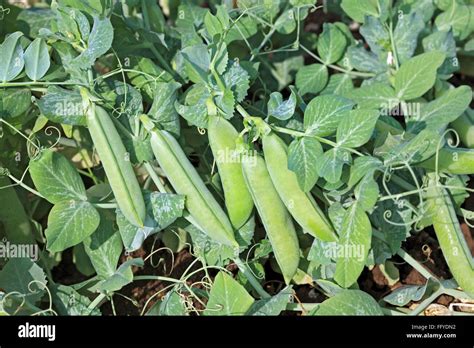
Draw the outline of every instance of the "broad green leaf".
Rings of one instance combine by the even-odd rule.
[[[329,265],[332,261],[337,255],[336,250],[337,252],[337,242],[326,242],[316,238],[314,239],[307,257],[308,261],[313,261],[323,265]]]
[[[237,5],[240,9],[245,10],[252,11],[255,15],[268,21],[273,22],[275,19],[280,9],[280,0],[275,0],[271,1],[265,0],[237,0]]]
[[[377,202],[379,197],[379,187],[376,181],[374,180],[373,173],[368,173],[357,185],[354,191],[355,197],[358,203],[363,210],[369,212],[373,209]]]
[[[37,38],[30,44],[25,52],[24,56],[25,64],[25,71],[27,75],[31,80],[36,81],[40,79],[45,75],[48,70],[50,66],[50,60],[48,51],[46,43],[41,38]]]
[[[343,56],[346,46],[346,39],[343,33],[338,29],[336,25],[329,23],[323,23],[323,31],[319,38],[317,44],[317,48],[319,55],[323,60],[325,64],[331,64],[339,60]]]
[[[393,34],[394,44],[396,48],[396,51],[399,62],[402,64],[410,58],[411,58],[416,48],[417,44],[417,40],[420,33],[425,27],[422,15],[416,12],[412,12],[411,14],[403,14],[399,16],[398,22]]]
[[[466,86],[460,86],[460,87],[448,90],[440,97],[426,104],[422,104],[419,110],[419,114],[410,119],[408,123],[407,130],[416,134],[423,128],[438,129],[444,127],[458,118],[468,107],[472,100],[472,91],[470,87]]]
[[[276,31],[282,34],[289,34],[293,32],[296,28],[297,24],[296,18],[296,14],[294,9],[290,8],[283,12],[277,19],[274,24]],[[304,11],[300,11],[300,16],[302,16]]]
[[[368,294],[360,290],[342,290],[342,291],[321,303],[318,307],[312,314],[317,316],[322,315],[341,315],[364,316],[380,316],[384,314],[377,302]]]
[[[270,94],[270,98],[267,104],[268,111],[268,115],[276,118],[280,120],[286,120],[292,117],[295,111],[296,105],[296,97],[294,93],[291,93],[289,98],[287,100],[283,100],[282,94],[278,92],[274,92]]]
[[[30,89],[25,89],[10,88],[6,89],[0,89],[0,118],[4,118],[7,119],[17,117],[21,115],[27,111],[32,104],[31,99],[31,93]]]
[[[246,315],[261,316],[275,316],[279,315],[282,311],[286,309],[286,306],[289,302],[292,296],[292,290],[290,285],[279,292],[279,293],[267,299],[262,299],[254,302],[246,314]]]
[[[33,38],[37,38],[41,28],[50,28],[50,22],[55,19],[55,14],[52,10],[43,8],[34,8],[25,9],[20,12],[16,20],[18,27],[23,33],[29,37]]]
[[[190,80],[195,83],[206,82],[208,77],[210,67],[211,59],[207,46],[203,44],[196,45],[187,47],[182,50],[182,55],[184,59],[186,70],[187,75]]]
[[[460,65],[457,57],[456,42],[453,35],[453,30],[447,31],[438,31],[431,34],[425,37],[422,42],[425,52],[434,51],[439,51],[445,53],[446,57],[445,61],[439,69],[440,74],[448,74],[453,72],[459,70]]]
[[[436,72],[443,62],[445,58],[444,52],[433,51],[416,56],[410,59],[403,64],[402,65],[395,75],[394,84],[395,90],[398,98],[404,100],[410,100],[421,96],[427,92],[434,84],[436,76]]]
[[[20,39],[23,34],[20,32],[14,32],[8,36],[0,46],[0,81],[7,82],[13,80],[23,70],[24,64],[23,49],[19,42]]]
[[[299,69],[296,75],[296,86],[302,96],[308,93],[315,94],[323,90],[327,83],[328,79],[328,71],[326,66],[321,64],[311,64],[303,67]]]
[[[103,279],[110,277],[115,272],[122,250],[122,241],[118,232],[115,226],[115,215],[109,211],[104,211],[100,211],[100,222],[95,232],[84,240],[84,248],[98,276]]]
[[[188,315],[183,297],[182,297],[175,291],[169,291],[160,303],[159,308],[158,315],[163,316],[181,316]]]
[[[197,127],[206,129],[208,124],[208,112],[206,104],[206,100],[211,96],[205,84],[200,82],[200,84],[196,84],[188,90],[185,100],[186,105],[182,105],[177,100],[175,103],[175,107],[178,113],[191,124]]]
[[[226,273],[221,271],[217,274],[212,287],[206,309],[204,312],[205,315],[244,315],[250,308],[254,302],[254,300],[248,293],[243,286]]]
[[[96,272],[88,255],[85,250],[84,243],[79,243],[74,246],[72,250],[72,256],[74,264],[78,271],[82,274],[88,277],[93,276]]]
[[[223,76],[223,80],[226,86],[233,91],[234,95],[235,101],[240,103],[244,100],[247,95],[247,92],[250,86],[249,74],[239,63],[236,59],[230,63],[228,68]]]
[[[312,189],[318,180],[317,163],[323,154],[323,149],[318,140],[308,137],[301,137],[303,138],[293,140],[288,149],[288,168],[294,172],[295,172],[299,185],[303,191],[308,192]]]
[[[383,302],[384,301],[394,306],[401,307],[406,305],[412,301],[417,302],[421,300],[424,296],[427,290],[439,284],[431,278],[423,285],[405,285],[398,288],[393,291],[388,295],[383,298]]]
[[[164,229],[174,222],[177,218],[181,217],[183,213],[185,201],[185,196],[181,195],[166,193],[151,193],[150,197],[150,201],[152,206],[154,218],[157,222],[160,229]]]
[[[142,93],[145,100],[152,101],[157,93],[161,86],[160,82],[172,82],[172,78],[171,74],[167,72],[153,62],[151,59],[142,57],[132,57],[125,62],[129,64],[132,71],[127,72],[127,75],[130,80],[132,85],[139,89]],[[172,86],[176,82],[169,84]]]
[[[354,89],[351,78],[349,74],[344,74],[334,74],[330,76],[329,81],[326,87],[321,91],[320,95],[341,95],[339,96],[347,95]]]
[[[350,162],[351,158],[350,153],[346,150],[342,149],[338,147],[334,147],[323,154],[320,159],[317,163],[318,171],[319,176],[323,178],[330,183],[334,183],[338,182],[341,176],[342,172],[343,165]]]
[[[148,114],[151,118],[155,119],[163,128],[177,136],[179,136],[180,132],[179,116],[175,108],[175,103],[177,99],[177,91],[181,86],[180,84],[174,81],[169,82],[157,82],[154,91],[153,104]]]
[[[372,84],[363,86],[359,88],[354,89],[344,93],[344,96],[349,97],[357,103],[360,108],[375,109],[381,108],[385,109],[383,114],[388,114],[391,107],[395,107],[398,103],[395,92],[393,88],[385,84],[376,82]]]
[[[65,200],[55,204],[48,216],[48,226],[45,232],[47,243],[47,249],[51,252],[57,252],[62,251],[83,241],[97,229],[100,221],[100,217],[98,212],[93,205],[86,201]]]
[[[378,110],[368,109],[358,109],[347,111],[337,130],[336,138],[339,146],[354,148],[364,145],[372,136],[376,123],[380,113]]]
[[[221,93],[220,94],[214,97],[214,101],[218,109],[220,114],[225,118],[228,119],[232,118],[234,113],[234,107],[235,103],[233,91],[227,88]]]
[[[379,19],[371,16],[370,16],[365,19],[364,24],[360,28],[360,32],[369,46],[372,52],[381,57],[381,53],[388,51],[390,48],[390,39],[389,34]]]
[[[344,116],[344,112],[351,109],[355,104],[350,100],[342,97],[331,95],[326,95],[324,96],[319,96],[311,100],[305,109],[304,118],[304,128],[307,133],[322,136],[332,135],[336,130],[342,117]]]
[[[386,61],[378,59],[377,55],[371,52],[367,51],[364,47],[360,46],[352,46],[347,49],[347,57],[349,61],[350,67],[364,72],[381,73],[385,72],[388,68]]]
[[[363,157],[358,157],[354,160],[354,164],[351,167],[349,181],[347,185],[351,188],[360,181],[363,177],[369,173],[374,173],[378,169],[383,169],[383,164],[378,158],[370,156],[361,156]]]
[[[341,7],[347,15],[357,22],[364,23],[365,16],[369,16],[380,17],[380,14],[378,6],[379,0],[342,0]]]
[[[342,224],[338,248],[338,255],[336,265],[336,272],[334,278],[338,284],[345,288],[351,286],[359,277],[364,267],[371,244],[372,232],[372,227],[369,218],[362,208],[358,203],[354,203],[346,212]]]
[[[271,71],[272,76],[277,80],[278,85],[277,90],[280,91],[287,86],[292,82],[294,78],[292,72],[295,71],[301,71],[301,69],[306,69],[304,66],[304,60],[302,56],[295,56],[288,58],[281,62],[274,63],[274,67]],[[303,83],[306,84],[307,80]],[[298,85],[297,83],[297,88],[299,88]]]
[[[16,292],[21,294],[20,296],[30,303],[35,304],[45,293],[45,288],[47,284],[46,276],[43,270],[29,258],[11,258],[5,265],[0,272],[0,287],[5,293]]]
[[[44,150],[35,158],[30,161],[30,174],[35,185],[39,192],[50,202],[54,204],[66,201],[87,201],[85,188],[82,179],[76,170],[68,160],[62,155],[51,150]]]
[[[108,278],[102,281],[99,285],[99,290],[109,293],[114,292],[119,290],[126,285],[133,281],[133,276],[132,267],[143,267],[144,261],[140,258],[133,258],[135,259],[130,259],[121,264],[114,274]]]
[[[55,308],[59,315],[68,316],[79,316],[96,315],[100,315],[100,311],[98,308],[90,309],[91,300],[87,296],[82,295],[78,292],[72,287],[59,284],[55,284],[52,289],[52,297]]]
[[[336,284],[328,280],[323,279],[319,279],[315,281],[317,285],[321,288],[326,296],[331,297],[332,297],[345,290]]]
[[[37,101],[38,106],[42,114],[50,120],[56,123],[72,125],[85,126],[87,123],[83,108],[81,95],[77,92],[64,89],[53,86],[48,88],[47,93],[42,98]]]
[[[73,64],[82,69],[86,69],[93,65],[97,58],[98,58],[107,52],[111,47],[114,36],[114,31],[109,18],[104,18],[94,17],[94,23],[87,43],[87,47],[78,57],[74,59]]]
[[[436,17],[435,22],[436,27],[441,31],[447,31],[452,28],[455,37],[461,39],[461,40],[467,37],[472,29],[470,27],[471,15],[472,17],[471,7],[461,4],[457,1],[452,0],[450,7]]]

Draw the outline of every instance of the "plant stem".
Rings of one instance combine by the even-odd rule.
[[[401,249],[396,253],[401,257],[409,264],[414,268],[423,276],[427,279],[434,278],[432,279],[437,279],[433,274],[424,267],[421,264],[405,251]]]
[[[8,175],[8,177],[18,185],[30,192],[37,196],[41,198],[44,198],[44,196],[43,196],[37,191],[25,184],[20,180],[19,180],[13,176],[12,175]]]
[[[96,307],[98,307],[100,303],[106,296],[104,293],[100,293],[90,304],[87,309],[89,313],[93,311]]]
[[[264,290],[259,281],[255,277],[249,267],[240,260],[237,256],[234,260],[235,263],[246,278],[259,295],[263,298],[270,298],[271,296]]]

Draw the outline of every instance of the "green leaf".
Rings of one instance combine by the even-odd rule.
[[[58,312],[59,315],[68,316],[79,316],[96,315],[100,315],[100,310],[97,308],[89,309],[91,302],[88,297],[82,295],[78,292],[72,287],[59,284],[55,284],[52,289],[52,297],[55,308]]]
[[[37,38],[30,44],[25,52],[24,56],[25,62],[25,71],[27,75],[31,80],[36,81],[40,79],[45,75],[48,70],[50,66],[50,60],[47,46],[43,39]]]
[[[320,95],[332,95],[332,94],[341,96],[346,95],[354,90],[351,78],[349,74],[344,74],[334,74],[330,76],[329,81],[326,87],[321,91]]]
[[[331,64],[339,60],[343,56],[346,46],[346,39],[343,33],[338,29],[336,25],[329,23],[323,23],[323,31],[319,38],[317,44],[317,48],[319,55],[323,60],[325,64]]]
[[[398,104],[395,92],[393,88],[385,84],[376,82],[372,84],[363,86],[359,88],[353,89],[343,95],[349,97],[357,103],[360,108],[375,109],[382,108],[386,109],[392,106],[392,107]],[[387,110],[386,115],[391,110]]]
[[[342,224],[338,249],[338,255],[336,265],[336,270],[334,278],[338,284],[345,288],[351,286],[359,277],[364,267],[370,247],[372,234],[372,229],[370,221],[367,215],[358,203],[354,203],[346,212]]]
[[[425,27],[422,15],[417,12],[413,12],[409,14],[403,14],[399,16],[398,22],[393,34],[394,44],[396,48],[396,51],[399,62],[402,64],[410,58],[412,57],[417,45],[417,41],[418,37],[421,32]]]
[[[29,258],[13,258],[8,261],[0,272],[0,287],[5,293],[16,292],[21,294],[20,296],[30,303],[35,304],[45,293],[45,288],[47,284],[46,276],[43,270]]]
[[[5,82],[11,81],[22,71],[24,66],[23,49],[19,41],[23,33],[17,31],[9,35],[0,46],[0,81]]]
[[[141,247],[145,239],[159,230],[156,223],[152,217],[152,213],[148,210],[151,208],[147,205],[147,213],[143,227],[139,227],[132,224],[129,221],[123,214],[120,210],[117,210],[117,224],[119,228],[120,234],[126,251],[129,252],[135,251]]]
[[[121,289],[126,285],[133,281],[133,276],[132,267],[143,267],[144,261],[140,258],[133,258],[135,259],[130,259],[121,264],[114,274],[108,278],[104,280],[99,284],[99,288],[101,291],[109,293],[117,291]]]
[[[154,218],[157,222],[160,229],[164,229],[174,222],[175,220],[183,215],[183,213],[185,202],[185,196],[176,194],[153,192],[150,196],[150,201],[152,206]]]
[[[208,78],[211,60],[208,50],[207,46],[203,44],[197,44],[199,45],[190,46],[185,48],[181,51],[185,64],[186,72],[189,79],[194,83],[198,83],[202,82],[207,83],[207,78]]]
[[[389,34],[385,28],[380,20],[374,17],[370,16],[365,19],[364,25],[361,26],[360,31],[361,35],[363,36],[370,48],[372,52],[381,57],[383,52],[386,52],[390,46],[390,39]]]
[[[296,75],[296,86],[302,96],[308,93],[315,94],[323,90],[327,83],[328,79],[328,71],[326,66],[321,64],[314,64],[305,66],[299,69]]]
[[[315,315],[341,315],[376,316],[374,315],[380,316],[384,314],[377,302],[368,294],[360,290],[342,290],[342,291],[321,303],[318,307],[312,314]]]
[[[315,238],[312,244],[307,257],[308,261],[313,261],[323,265],[327,265],[331,264],[333,259],[335,258],[337,247],[337,242],[326,242],[319,239]]]
[[[159,308],[158,315],[163,316],[183,316],[188,314],[186,310],[186,306],[183,298],[175,291],[170,291],[165,295],[163,299],[159,304]]]
[[[278,293],[270,298],[266,299],[262,299],[254,302],[246,314],[246,315],[261,316],[275,316],[279,315],[282,311],[286,309],[286,306],[289,302],[292,296],[292,290],[291,286],[287,286]]]
[[[323,178],[330,183],[334,183],[338,182],[341,176],[342,172],[343,165],[350,162],[351,158],[350,153],[346,150],[342,149],[338,147],[335,147],[327,151],[326,151],[317,163],[318,171],[319,176]]]
[[[115,226],[115,215],[109,211],[100,210],[100,222],[95,232],[84,240],[84,248],[97,274],[100,278],[105,279],[113,275],[116,269],[122,250],[122,241],[118,232]]]
[[[461,87],[451,89],[447,91],[440,97],[428,103],[421,105],[419,114],[410,119],[407,126],[408,131],[415,134],[424,128],[428,128],[436,130],[444,127],[458,118],[468,107],[472,100],[472,89],[468,86],[459,86]]]
[[[223,80],[226,86],[233,91],[234,95],[235,101],[239,103],[243,101],[245,98],[250,85],[249,75],[247,71],[239,64],[238,60],[235,60],[230,63],[228,68],[223,76]]]
[[[54,86],[48,87],[48,89],[46,94],[36,102],[42,114],[50,120],[56,123],[72,125],[85,126],[87,123],[83,108],[81,94],[75,91],[70,91]]]
[[[374,175],[373,174],[378,168],[379,170],[383,169],[383,164],[378,158],[370,156],[361,156],[363,157],[358,157],[354,160],[354,164],[351,167],[349,181],[347,185],[350,189],[361,180],[364,176],[369,174]]]
[[[86,69],[93,65],[97,58],[98,58],[107,52],[111,47],[114,36],[114,31],[109,18],[104,18],[94,17],[94,23],[87,43],[87,47],[78,57],[74,59],[73,64],[82,69]]]
[[[406,305],[412,301],[417,302],[421,300],[424,296],[426,292],[429,288],[433,288],[434,286],[439,284],[430,277],[427,282],[423,285],[405,285],[398,288],[393,291],[388,295],[383,298],[383,302],[384,301],[394,306],[402,307]]]
[[[31,104],[31,91],[28,89],[9,88],[0,90],[0,118],[5,118],[7,119],[17,117],[23,114],[30,108]]]
[[[304,128],[307,133],[320,136],[325,136],[332,135],[336,130],[342,117],[344,116],[344,112],[351,109],[355,104],[350,100],[342,97],[331,95],[326,95],[324,96],[319,96],[311,100],[305,109],[304,118]]]
[[[52,10],[44,8],[36,8],[34,7],[29,9],[25,9],[21,11],[16,19],[19,28],[23,33],[29,37],[33,38],[37,38],[41,28],[49,28],[52,20],[55,19],[55,14]]]
[[[347,57],[349,61],[351,67],[364,72],[380,73],[384,73],[388,68],[387,64],[385,60],[379,60],[376,54],[368,51],[362,46],[352,46],[347,49]]]
[[[373,173],[368,173],[357,185],[354,191],[355,197],[358,203],[363,210],[369,212],[373,209],[377,202],[379,197],[379,187],[376,181],[374,180]]]
[[[350,17],[354,20],[360,23],[364,23],[365,16],[370,16],[379,17],[380,14],[378,6],[379,1],[375,0],[342,0],[341,7],[344,11]]]
[[[323,154],[323,149],[318,140],[308,137],[301,137],[301,138],[293,140],[288,149],[288,168],[294,172],[295,172],[299,185],[304,192],[309,192],[314,186],[318,179],[317,164]]]
[[[160,82],[172,82],[172,78],[171,74],[167,72],[153,62],[151,59],[142,57],[130,57],[129,64],[132,71],[127,72],[127,73],[132,85],[141,90],[145,99],[152,101],[162,86]],[[170,84],[172,87],[176,82]]]
[[[51,252],[57,252],[62,251],[83,241],[96,230],[100,222],[100,217],[98,212],[93,205],[85,201],[77,201],[71,200],[69,201],[62,201],[54,205],[48,217],[48,226],[45,232],[47,243],[47,249]]]
[[[268,110],[268,115],[276,118],[280,120],[286,120],[292,117],[295,111],[296,105],[296,97],[294,93],[291,93],[288,100],[284,101],[281,93],[277,92],[273,92],[270,96],[267,106]]]
[[[244,315],[250,308],[254,302],[254,300],[247,292],[244,287],[234,280],[231,276],[222,271],[217,274],[212,287],[206,309],[204,312],[205,315]]]
[[[80,176],[76,170],[68,160],[62,155],[49,149],[41,152],[37,157],[30,161],[30,174],[35,185],[39,192],[50,202],[54,204],[66,201],[86,201],[87,199],[85,188]]]
[[[202,128],[206,129],[208,124],[208,112],[206,104],[206,100],[211,96],[205,84],[203,83],[193,85],[188,91],[185,99],[186,105],[182,105],[177,100],[175,103],[175,107],[178,113],[191,124],[196,126]]]
[[[463,4],[461,4],[457,1],[451,1],[450,7],[436,17],[435,24],[439,31],[447,31],[452,28],[454,36],[462,40],[466,38],[472,30],[472,25],[470,26],[471,17],[472,15],[471,8]]]
[[[341,122],[337,130],[336,138],[339,146],[354,148],[364,145],[372,136],[376,123],[380,113],[378,110],[368,109],[358,109],[354,110],[346,111],[346,116],[344,116],[344,122]]]
[[[444,53],[433,51],[416,56],[410,59],[403,64],[402,65],[395,75],[394,84],[395,89],[398,99],[409,100],[419,97],[426,93],[434,84],[436,76],[436,72],[443,62],[445,58]]]
[[[154,89],[153,103],[148,115],[153,119],[157,120],[160,125],[166,130],[179,137],[180,131],[179,117],[175,107],[175,103],[177,99],[177,91],[181,86],[180,84],[174,81],[169,82],[160,82],[156,83],[156,87]]]

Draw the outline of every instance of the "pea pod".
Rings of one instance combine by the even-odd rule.
[[[474,149],[456,148],[446,148],[448,147],[440,149],[438,157],[438,170],[441,172],[447,172],[453,174],[459,175],[466,174],[474,174]],[[436,166],[436,155],[417,165],[427,169],[435,170]]]
[[[471,296],[474,296],[474,271],[468,258],[472,258],[472,256],[466,254],[465,248],[463,248],[462,234],[453,203],[448,191],[437,184],[433,174],[429,174],[429,180],[427,194],[427,202],[428,212],[433,220],[433,226],[442,251],[450,270],[460,287]]]
[[[159,164],[176,192],[186,196],[186,200],[185,204],[186,208],[202,230],[211,238],[217,242],[235,247],[239,246],[234,237],[232,226],[227,216],[222,208],[208,189],[194,167],[189,161],[182,149],[174,137],[166,131],[155,129],[150,129],[152,150]]]
[[[267,166],[269,172],[273,183],[280,197],[293,217],[303,229],[303,230],[324,241],[336,241],[337,237],[331,225],[311,195],[301,190],[295,173],[288,169],[288,156],[286,144],[275,133],[270,133],[263,136],[263,150]]]
[[[87,115],[87,122],[90,134],[103,166],[118,205],[121,211],[129,222],[137,226],[142,227],[144,223],[146,214],[144,199],[139,185],[125,148],[112,120],[106,111],[101,107],[90,103]]]
[[[457,132],[462,143],[468,148],[474,148],[474,110],[468,109],[466,113],[457,118],[454,122],[451,123],[452,128]]]
[[[209,117],[208,128],[208,134],[210,146],[217,164],[218,170],[221,180],[225,198],[225,202],[231,223],[237,229],[241,227],[249,218],[253,209],[253,203],[252,198],[246,186],[242,171],[242,167],[240,161],[240,156],[235,156],[236,142],[239,136],[237,132],[230,122],[221,117]]]
[[[245,180],[268,236],[271,244],[278,264],[281,270],[286,283],[288,284],[295,274],[299,263],[299,246],[296,232],[291,217],[276,190],[269,175],[264,159],[260,155],[253,156],[249,154],[244,154],[242,160],[242,167]]]

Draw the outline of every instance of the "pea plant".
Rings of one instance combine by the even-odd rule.
[[[34,6],[25,9],[8,1],[0,2],[0,235],[0,312],[5,315],[128,315],[121,303],[131,303],[139,315],[278,315],[296,311],[302,315],[426,315],[436,310],[444,314],[470,314],[474,301],[474,266],[470,228],[474,213],[469,209],[470,175],[474,173],[474,114],[471,108],[474,43],[474,5],[465,0],[350,0],[317,2],[313,0],[263,1],[54,0],[33,2]],[[377,273],[385,280],[378,292],[366,284]],[[422,282],[408,282],[406,272],[418,273]],[[450,297],[449,307],[435,303],[442,294]],[[135,288],[149,289],[138,298]]]

